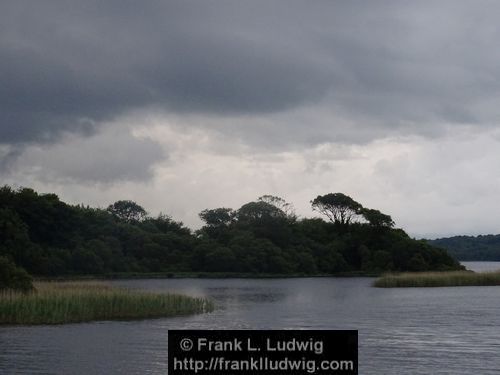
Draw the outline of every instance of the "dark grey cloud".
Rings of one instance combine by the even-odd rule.
[[[266,36],[251,27],[248,35],[238,35],[237,25],[244,15],[233,6],[233,10],[238,11],[230,26],[224,20],[232,11],[223,9],[227,4],[191,2],[147,2],[142,3],[117,1],[103,5],[99,2],[20,2],[1,5],[0,70],[0,99],[2,106],[0,113],[0,139],[5,143],[51,140],[64,130],[88,133],[94,130],[95,124],[128,110],[154,105],[176,111],[197,111],[243,113],[280,110],[320,96],[327,88],[327,71],[321,66],[316,67],[309,57],[266,42]],[[216,10],[222,6],[222,15]]]
[[[500,35],[497,19],[500,4],[492,1],[314,1],[187,1],[21,1],[3,1],[0,7],[0,144],[53,142],[67,132],[90,135],[99,129],[100,124],[132,110],[158,107],[168,112],[208,114],[219,116],[259,116],[320,104],[332,113],[349,119],[352,126],[359,128],[360,137],[374,137],[402,127],[411,132],[427,132],[437,122],[491,124],[500,118],[495,101],[500,95],[500,54],[496,45]],[[324,141],[334,123],[320,128],[308,123],[310,143]],[[304,138],[304,132],[284,125],[276,129],[296,141]]]

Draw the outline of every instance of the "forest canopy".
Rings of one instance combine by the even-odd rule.
[[[450,255],[456,259],[463,261],[500,261],[500,235],[493,235],[466,236],[457,236],[432,240],[427,241],[432,245],[446,249]]]
[[[236,209],[224,207],[204,209],[199,215],[205,224],[201,229],[193,231],[166,214],[151,217],[138,203],[128,200],[117,201],[105,209],[63,203],[56,194],[40,194],[29,188],[14,189],[5,185],[0,190],[0,254],[5,264],[21,267],[34,276],[101,275],[121,273],[229,272],[234,273],[300,275],[329,275],[355,273],[367,274],[388,271],[418,271],[459,269],[460,265],[443,250],[421,241],[410,238],[402,229],[396,229],[391,217],[377,210],[366,208],[347,195],[340,193],[332,193],[316,197],[311,203],[313,208],[326,216],[327,222],[321,218],[298,218],[291,204],[279,197],[265,195]]]

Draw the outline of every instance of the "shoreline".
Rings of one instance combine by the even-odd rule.
[[[377,273],[357,272],[345,272],[333,274],[259,274],[249,273],[227,272],[181,272],[147,273],[113,273],[101,275],[65,275],[49,277],[45,276],[33,276],[35,281],[66,281],[105,280],[147,279],[184,279],[188,278],[207,279],[282,279],[305,278],[325,278],[329,277],[336,278],[367,277],[373,278],[382,276],[384,272]]]

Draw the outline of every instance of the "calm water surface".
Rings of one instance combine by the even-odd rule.
[[[465,266],[468,269],[477,272],[483,272],[496,271],[500,270],[500,262],[486,261],[472,261],[470,262],[461,262],[461,264]]]
[[[102,322],[59,326],[13,327],[0,327],[0,374],[167,374],[167,335],[169,329],[193,329],[197,328],[238,329],[359,329],[359,347],[360,374],[372,375],[387,374],[500,374],[500,287],[480,287],[380,289],[371,287],[372,278],[308,278],[303,279],[209,279],[130,280],[113,282],[122,286],[160,291],[174,291],[196,296],[207,296],[213,299],[219,308],[213,313],[187,317],[126,322]]]

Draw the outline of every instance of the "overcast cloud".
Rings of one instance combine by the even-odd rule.
[[[198,225],[197,213],[206,207],[237,206],[268,192],[292,200],[302,215],[312,215],[307,203],[318,194],[342,191],[364,204],[391,214],[399,225],[415,236],[436,236],[454,234],[500,233],[495,206],[500,199],[499,143],[500,95],[499,3],[495,1],[221,1],[14,1],[0,3],[0,178],[6,183],[57,192],[65,201],[105,206],[119,199],[134,199],[153,213],[166,212],[194,227]]]

